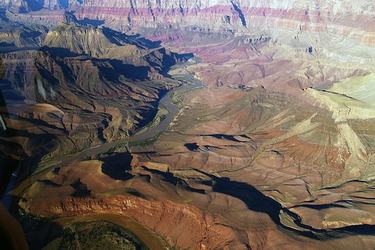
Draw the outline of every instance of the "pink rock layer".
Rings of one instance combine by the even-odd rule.
[[[159,5],[146,4],[145,2],[130,1],[113,1],[105,2],[92,0],[87,2],[77,9],[77,15],[81,18],[99,19],[106,20],[107,24],[123,28],[131,26],[136,27],[159,27],[168,28],[195,27],[208,31],[230,31],[243,34],[264,33],[278,33],[283,30],[295,34],[301,32],[325,32],[335,36],[348,37],[367,45],[375,46],[375,22],[370,8],[360,7],[360,12],[352,5],[346,4],[347,8],[336,11],[337,6],[329,6],[328,1],[313,9],[307,4],[302,8],[295,2],[285,6],[277,6],[265,1],[254,1],[257,3],[243,3],[238,5],[216,1],[216,5],[202,3],[207,1],[199,1],[200,3],[195,5],[186,3],[179,6],[173,1],[166,1]],[[362,2],[360,6],[364,5],[366,1]]]
[[[360,0],[355,2],[345,1],[330,1],[326,0],[317,2],[289,0],[285,1],[228,1],[220,0],[216,1],[200,0],[194,2],[188,1],[167,0],[159,1],[146,1],[134,0],[130,1],[120,0],[103,1],[95,0],[86,0],[81,4],[76,1],[69,1],[68,9],[73,10],[80,19],[84,18],[105,20],[105,25],[124,30],[131,28],[192,28],[207,31],[223,31],[249,35],[258,34],[265,34],[279,40],[292,40],[304,33],[312,34],[317,33],[325,33],[329,39],[338,38],[340,42],[349,39],[366,46],[375,47],[375,4],[368,0]],[[60,9],[55,4],[50,4],[40,11],[19,14],[15,17],[24,21],[38,22],[51,25],[62,20],[63,11],[58,10],[51,13],[51,10]],[[304,38],[310,41],[315,39]],[[48,12],[42,11],[49,8]],[[5,5],[0,2],[0,6]]]

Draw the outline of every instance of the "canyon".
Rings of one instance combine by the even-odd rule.
[[[375,245],[375,71],[375,4],[368,0],[353,1],[316,0],[312,1],[236,0],[114,0],[50,1],[2,0],[0,4],[0,81],[2,98],[0,109],[0,155],[3,168],[1,190],[4,194],[3,202],[22,227],[30,249],[56,249],[79,246],[122,249],[120,245],[144,249],[373,249]],[[99,238],[98,231],[108,238]],[[80,237],[78,243],[71,240]]]

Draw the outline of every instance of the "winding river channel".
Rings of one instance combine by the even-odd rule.
[[[46,167],[37,169],[29,179],[33,179],[49,170],[49,169],[66,165],[74,161],[92,158],[93,159],[98,155],[106,153],[120,145],[126,145],[130,143],[136,144],[137,143],[141,143],[156,137],[161,133],[167,130],[172,121],[174,120],[179,111],[178,104],[173,102],[172,98],[175,93],[188,91],[199,88],[203,88],[203,83],[187,70],[188,66],[193,64],[196,62],[189,62],[174,66],[171,70],[177,70],[182,73],[172,75],[171,77],[176,80],[180,80],[183,84],[171,90],[160,99],[158,109],[165,108],[168,113],[156,126],[147,128],[141,128],[139,132],[127,138],[120,140],[109,142],[89,148],[74,154],[60,156],[52,159],[45,163]]]
[[[173,96],[174,94],[193,90],[204,86],[202,82],[196,78],[193,73],[190,73],[186,68],[193,63],[178,64],[170,70],[184,73],[173,74],[171,77],[176,80],[179,80],[182,84],[165,94],[160,100],[158,106],[158,110],[163,108],[168,112],[164,118],[155,126],[153,126],[142,128],[134,135],[125,139],[105,143],[98,146],[91,147],[77,153],[69,155],[65,155],[43,162],[44,167],[40,167],[30,176],[21,183],[18,186],[14,191],[15,193],[21,193],[25,190],[42,176],[53,168],[65,166],[75,161],[90,159],[95,159],[99,157],[99,155],[107,153],[118,146],[127,145],[130,143],[140,143],[157,138],[159,134],[167,130],[171,123],[179,113],[178,103],[173,102]],[[166,243],[153,233],[146,229],[142,226],[127,218],[120,218],[119,216],[111,215],[103,215],[89,218],[96,221],[109,221],[119,225],[131,231],[150,249],[165,249]],[[79,216],[74,219],[83,220],[88,218]],[[12,176],[11,182],[16,180],[17,176],[16,174]],[[8,189],[12,190],[15,185],[9,185]],[[8,198],[12,199],[10,195]]]

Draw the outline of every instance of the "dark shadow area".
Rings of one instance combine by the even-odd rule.
[[[19,119],[21,120],[26,118],[17,117],[9,113],[8,109],[8,105],[13,105],[14,102],[23,102],[23,98],[17,91],[13,89],[10,82],[3,79],[5,70],[3,62],[0,60],[0,105],[1,109],[0,118],[0,173],[0,195],[7,209],[11,209],[14,204],[16,203],[11,196],[6,195],[9,191],[16,187],[18,183],[33,173],[41,158],[48,153],[55,147],[56,137],[50,134],[45,134],[39,135],[33,134],[21,129],[14,129],[7,126],[7,119],[11,118],[15,120]],[[20,143],[12,142],[9,138],[19,136],[28,138],[28,146],[33,149],[29,156],[28,153],[27,155]],[[37,125],[44,125],[49,126],[47,122],[41,122],[38,120],[30,119],[29,122],[33,122]]]
[[[0,240],[2,249],[13,250],[17,250],[14,245],[16,243],[14,243],[10,234],[14,233],[12,232],[8,232],[7,228],[6,230],[6,225],[4,225],[0,224]]]
[[[150,49],[154,49],[162,47],[161,46],[161,41],[152,41],[143,37],[142,38],[139,34],[133,35],[128,35],[118,31],[116,31],[107,27],[103,27],[103,34],[113,43],[119,45],[123,45],[121,42],[130,44]]]
[[[375,226],[373,225],[357,225],[355,226],[349,226],[341,228],[340,227],[340,232],[343,233],[355,235],[370,235],[375,236]]]
[[[230,0],[231,3],[234,11],[237,12],[238,16],[240,19],[242,26],[247,27],[247,24],[246,19],[242,11],[242,10],[238,4],[232,0]]]
[[[149,80],[149,67],[143,66],[136,66],[129,64],[124,64],[122,61],[113,59],[111,60],[96,59],[92,59],[92,60],[100,70],[102,78],[106,79],[113,82],[119,82],[120,76],[123,76],[131,80]],[[113,67],[108,67],[108,63]]]
[[[20,34],[20,38],[22,39],[29,40],[34,40],[38,38],[38,37],[42,35],[42,33],[38,31],[24,31]]]
[[[44,180],[37,180],[37,182],[42,183],[45,185],[53,187],[61,187],[61,185],[54,182],[50,180],[46,180],[48,179]]]
[[[72,57],[73,58],[78,58],[80,55],[67,49],[63,48],[58,48],[42,47],[40,50],[45,52],[46,53],[54,59],[56,64],[60,66],[64,74],[63,74],[66,79],[72,86],[76,86],[76,82],[75,75],[66,63],[65,61],[64,63],[64,58]],[[81,56],[80,59],[83,60],[88,57],[84,56]],[[54,77],[53,75],[50,77]]]
[[[16,180],[17,176],[15,172],[20,165],[21,161],[16,158],[12,158],[11,156],[13,152],[19,153],[21,157],[26,155],[18,144],[10,142],[0,139],[0,197],[3,201],[5,192],[15,185]],[[3,88],[0,88],[0,108],[3,110],[0,114],[0,136],[5,138],[10,136],[10,132],[6,122],[6,118],[9,117],[9,114],[7,106],[7,100],[3,94]],[[5,72],[4,64],[2,59],[0,57],[0,86],[2,87],[9,82],[3,80]],[[5,204],[6,207],[9,207],[9,204]]]
[[[137,117],[137,121],[139,129],[140,128],[142,128],[146,126],[151,123],[154,119],[158,112],[158,110],[157,108],[160,102],[160,101],[168,92],[167,90],[161,89],[159,92],[159,99],[152,103],[152,104],[154,107],[155,108],[148,109],[144,109],[139,111],[141,115],[140,117]]]
[[[15,43],[13,42],[0,42],[0,47],[16,47]]]
[[[165,48],[163,48],[164,54],[163,52],[164,57],[168,56],[168,58],[165,58],[165,62],[163,65],[162,71],[160,72],[164,75],[167,75],[168,71],[170,70],[172,66],[176,65],[178,63],[182,63],[186,62],[190,59],[194,58],[194,54],[192,53],[186,53],[180,54],[172,52],[171,51],[171,55],[169,55],[166,52]]]
[[[161,41],[153,41],[141,36],[140,34],[135,34],[137,35],[133,35],[129,36],[132,38],[136,38],[139,43],[144,46],[151,49],[153,48],[157,48],[162,46]]]
[[[74,197],[86,197],[90,196],[91,192],[91,189],[90,191],[85,183],[83,183],[79,178],[79,180],[72,184],[71,185],[74,189],[75,190],[73,194]]]
[[[7,155],[0,154],[0,162],[10,160],[13,164],[2,169],[12,168],[12,176],[11,180],[7,183],[7,189],[10,190],[16,187],[16,184],[26,178],[34,172],[37,167],[39,162],[41,158],[55,148],[56,144],[56,136],[49,134],[41,134],[37,135],[29,133],[25,131],[11,129],[7,129],[7,133],[4,137],[20,136],[29,138],[28,145],[33,149],[29,156],[25,153],[23,149],[19,144],[5,141],[1,140],[2,144],[0,147],[2,153]],[[15,154],[18,157],[14,159],[9,157]],[[7,198],[3,198],[7,201],[9,197]]]
[[[18,102],[22,103],[25,99],[25,98],[21,93],[14,89],[10,81],[6,80],[2,80],[4,81],[0,81],[0,94],[2,95],[0,98],[0,100],[4,100],[3,101],[0,105],[0,107],[6,107],[5,105],[5,101],[9,102],[10,101],[14,102]]]
[[[144,168],[151,173],[158,175],[160,178],[160,179],[173,185],[177,187],[179,187],[188,191],[193,192],[204,194],[205,194],[205,190],[201,189],[197,189],[190,186],[186,181],[175,176],[172,173],[168,172],[163,172],[158,170],[150,169],[149,169],[145,167]]]
[[[341,188],[348,184],[354,183],[354,184],[358,183],[359,184],[368,184],[368,181],[362,180],[351,180],[347,181],[338,185],[334,186],[323,187],[318,190],[332,190]]]
[[[198,150],[199,149],[199,145],[196,143],[187,143],[183,145],[190,151],[194,151],[194,152]]]
[[[38,69],[38,73],[40,74],[42,78],[46,79],[48,81],[48,85],[57,86],[59,85],[59,80],[49,71],[42,66],[35,64],[36,68]],[[42,85],[44,85],[43,83],[42,81]]]
[[[138,44],[130,43],[131,41],[128,36],[121,32],[117,31],[114,30],[107,27],[103,27],[102,30],[103,33],[108,40],[112,43],[118,46],[121,46],[125,44],[123,43],[127,43],[131,44],[136,45]]]
[[[14,179],[15,177],[13,173],[17,169],[19,161],[14,159],[6,159],[4,156],[0,155],[0,166],[1,164],[0,171],[0,194],[2,194],[6,191],[8,186],[11,181],[11,179]],[[0,141],[1,145],[2,143],[2,141]]]
[[[224,177],[217,177],[211,174],[195,169],[195,170],[208,176],[211,178],[211,182],[206,181],[201,184],[212,186],[212,190],[215,192],[226,194],[239,199],[244,202],[249,209],[253,211],[265,213],[269,215],[273,222],[283,228],[308,237],[317,239],[318,238],[316,234],[312,232],[304,232],[284,227],[280,221],[279,214],[283,208],[279,203],[265,195],[249,184],[230,180],[230,178]]]
[[[26,0],[27,4],[27,5],[31,11],[36,11],[41,10],[44,6],[44,0]]]
[[[5,21],[5,22],[9,21],[8,17],[6,15],[6,10],[7,12],[6,8],[0,8],[0,21]]]
[[[348,234],[365,235],[375,235],[375,226],[371,225],[359,225],[327,230],[313,228],[302,223],[300,217],[296,214],[283,207],[276,201],[265,195],[249,184],[230,180],[230,178],[224,177],[219,177],[203,172],[196,168],[195,170],[210,177],[212,181],[202,181],[201,184],[212,186],[213,191],[229,195],[237,198],[244,202],[251,211],[262,212],[268,214],[274,223],[278,225],[282,228],[310,238],[322,240],[333,238],[338,238],[347,236]],[[311,231],[300,231],[284,226],[281,222],[279,216],[282,211],[287,213],[293,220],[296,225],[302,228],[310,230]]]
[[[124,76],[132,80],[149,80],[149,67],[143,66],[136,66],[129,64],[124,64],[122,61],[118,60],[111,60],[109,61],[113,68],[113,72],[110,68],[104,71],[105,74],[107,79],[118,80],[119,76],[123,75]],[[112,78],[111,75],[116,77]]]
[[[126,192],[127,193],[133,196],[140,198],[147,199],[145,195],[141,193],[134,189],[127,189]]]
[[[194,58],[196,56],[192,53],[183,53],[181,54],[177,54],[177,56],[176,56],[179,62],[185,62],[189,60],[190,59]]]
[[[217,139],[221,139],[228,140],[236,142],[240,142],[240,141],[236,139],[233,135],[219,134],[214,134],[210,135],[207,135],[213,137]]]
[[[62,8],[67,9],[69,6],[69,0],[58,0],[59,6]]]
[[[20,215],[18,218],[24,230],[30,249],[31,250],[39,250],[46,246],[49,242],[63,234],[63,228],[62,226],[47,219],[40,218],[36,218],[31,216],[24,216]]]
[[[17,220],[9,213],[3,205],[0,200],[0,248],[6,250],[28,250],[28,244],[21,226]]]
[[[39,48],[35,47],[23,47],[7,46],[3,46],[5,47],[0,47],[0,53],[7,53],[21,51],[35,50]]]
[[[90,19],[86,17],[84,19],[78,20],[76,16],[75,15],[75,11],[65,11],[64,16],[64,22],[69,24],[73,24],[81,26],[88,26],[97,27],[104,24],[105,22],[104,20],[94,19]],[[64,1],[68,2],[65,4],[69,5],[68,0],[60,0],[61,1],[59,2]]]
[[[219,149],[221,148],[219,147],[208,145],[203,145],[205,146],[201,147],[201,150],[205,152],[212,151]]]
[[[58,57],[63,58],[70,57],[74,57],[83,56],[81,55],[71,51],[69,49],[63,48],[53,47],[49,47],[43,46],[45,47],[41,47],[39,50],[47,53],[52,56],[51,57],[55,58]]]
[[[306,208],[310,208],[318,210],[322,210],[332,208],[348,208],[345,206],[340,204],[336,204],[335,203],[331,204],[307,204],[299,205],[292,208],[299,207]]]
[[[237,198],[243,201],[247,206],[247,207],[253,211],[267,213],[275,223],[280,224],[279,213],[282,208],[280,204],[272,199],[264,195],[259,191],[253,187],[245,183],[238,182],[232,181],[228,178],[224,177],[220,178],[214,177],[213,180],[213,191],[226,194]]]
[[[165,48],[161,48],[156,52],[160,53],[162,56],[161,61],[160,59],[156,60],[154,59],[158,58],[158,55],[155,55],[156,51],[149,54],[144,57],[151,67],[155,68],[156,69],[163,75],[167,75],[167,74],[171,67],[177,63],[178,62],[177,58],[177,54],[171,53],[172,54],[167,54],[167,52]]]
[[[77,21],[82,25],[87,26],[89,26],[98,27],[104,24],[105,22],[102,20],[93,19],[89,19],[85,17],[84,19],[80,20]]]
[[[134,176],[129,173],[131,169],[130,162],[131,164],[132,157],[130,153],[126,152],[127,153],[116,153],[112,155],[108,156],[103,156],[99,159],[104,162],[102,166],[102,172],[107,175],[116,180],[127,180],[132,178]]]

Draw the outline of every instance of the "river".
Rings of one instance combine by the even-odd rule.
[[[162,97],[159,102],[158,109],[164,108],[169,112],[166,116],[157,126],[139,130],[139,132],[125,139],[105,143],[88,148],[74,154],[60,156],[43,163],[45,167],[38,168],[28,179],[31,183],[37,179],[42,174],[47,172],[52,168],[61,167],[75,161],[80,160],[93,159],[97,156],[108,152],[112,149],[120,145],[131,143],[140,143],[154,138],[163,132],[167,130],[169,126],[179,112],[178,105],[172,101],[174,93],[193,90],[194,89],[202,88],[204,86],[202,82],[195,77],[193,73],[188,72],[187,67],[195,63],[195,61],[174,66],[171,70],[179,70],[185,73],[176,74],[171,77],[182,82],[180,86],[173,89]]]

